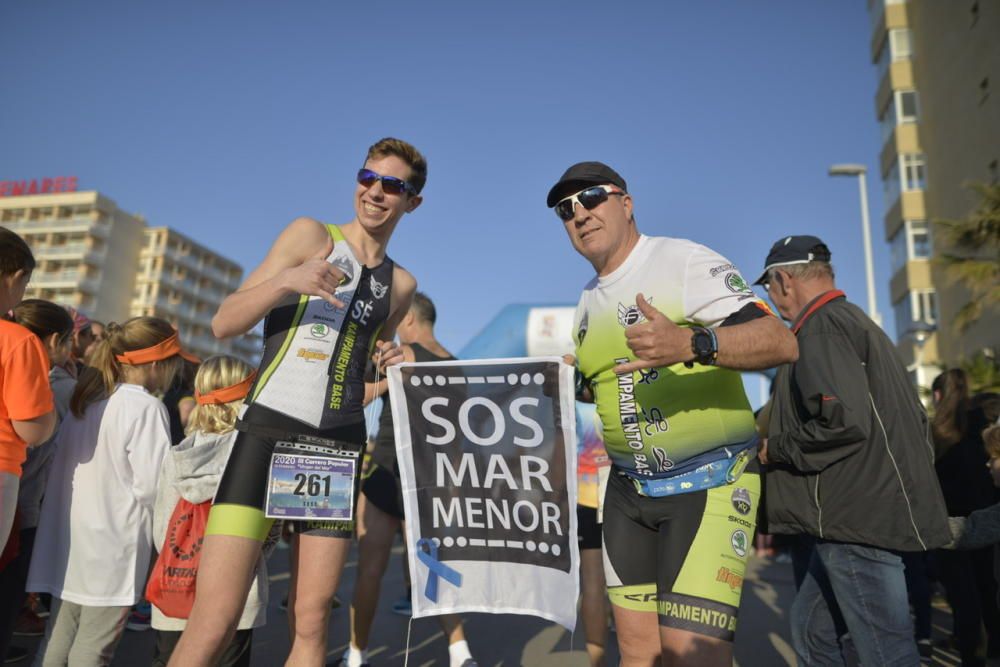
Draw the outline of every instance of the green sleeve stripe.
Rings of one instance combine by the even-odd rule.
[[[261,509],[235,504],[217,504],[212,506],[205,531],[206,535],[222,535],[249,538],[260,542],[264,542],[274,521],[266,517]]]
[[[338,226],[333,224],[325,224],[326,228],[332,239],[336,242],[344,242],[346,239],[342,232]]]

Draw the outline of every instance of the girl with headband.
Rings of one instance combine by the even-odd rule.
[[[203,361],[194,379],[196,406],[191,414],[186,431],[187,437],[169,451],[161,471],[153,519],[154,538],[158,550],[162,555],[175,510],[181,500],[194,505],[212,501],[237,434],[235,427],[238,414],[256,376],[254,370],[244,362],[232,356],[216,356]],[[268,598],[267,551],[276,544],[280,531],[280,523],[276,523],[265,543],[265,552],[259,560],[253,583],[239,619],[238,630],[217,664],[221,667],[250,667],[252,629],[265,625]],[[175,646],[187,624],[187,618],[174,618],[160,610],[151,596],[153,602],[152,625],[157,632],[153,667],[163,667],[169,659]],[[188,535],[187,541],[204,538],[203,529],[200,535]],[[159,562],[154,569],[154,577],[160,570]]]
[[[41,512],[26,590],[52,594],[52,607],[36,666],[109,665],[131,608],[139,600],[147,574],[152,544],[152,515],[161,464],[170,445],[167,411],[155,394],[169,386],[184,358],[196,360],[182,350],[176,332],[168,322],[154,317],[136,317],[121,325],[109,323],[105,340],[100,343],[71,396],[69,413],[59,430]]]

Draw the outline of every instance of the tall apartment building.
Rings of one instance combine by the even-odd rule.
[[[223,353],[232,353],[249,360],[255,360],[261,349],[261,337],[253,335],[226,340],[216,339],[210,330],[211,319],[224,298],[237,289],[242,279],[242,268],[237,264],[217,254],[176,231],[166,227],[146,228],[142,247],[139,254],[134,293],[130,310],[131,316],[148,315],[160,317],[176,324],[184,334],[182,341],[202,356]]]
[[[183,345],[201,357],[222,353],[236,354],[254,363],[261,352],[261,337],[256,333],[220,342],[211,335],[210,322],[223,298],[236,289],[242,278],[242,267],[166,227],[148,228],[143,217],[120,210],[113,200],[95,191],[22,194],[3,181],[0,195],[0,224],[22,236],[35,254],[37,265],[24,297],[39,298],[73,306],[100,321],[122,321],[135,315],[153,315],[168,320],[178,328]]]
[[[965,218],[977,205],[977,195],[964,186],[970,182],[997,182],[1000,143],[1000,3],[989,0],[868,0],[873,29],[870,54],[879,74],[874,106],[882,131],[880,162],[885,198],[885,232],[891,248],[891,293],[899,347],[918,385],[928,387],[941,366],[951,366],[999,342],[1000,318],[994,313],[960,334],[952,325],[956,313],[970,298],[968,291],[951,281],[934,258],[947,251],[942,239],[934,237],[934,220]]]

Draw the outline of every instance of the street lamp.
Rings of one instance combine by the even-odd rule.
[[[858,164],[836,164],[829,168],[829,176],[857,176],[859,180],[863,237],[865,258],[868,304],[868,311],[871,318],[877,325],[881,326],[881,318],[877,310],[870,226],[866,182],[866,166]]]

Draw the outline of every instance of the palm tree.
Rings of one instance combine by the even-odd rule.
[[[1000,364],[992,349],[987,348],[970,358],[963,358],[959,365],[967,373],[971,394],[983,392],[1000,392]]]
[[[959,309],[954,321],[954,328],[960,332],[966,330],[984,314],[1000,308],[1000,184],[989,184],[975,183],[970,185],[981,197],[980,205],[963,220],[935,220],[934,225],[946,251],[940,254],[936,261],[945,267],[946,275],[952,280],[960,283],[970,291],[970,300]]]

